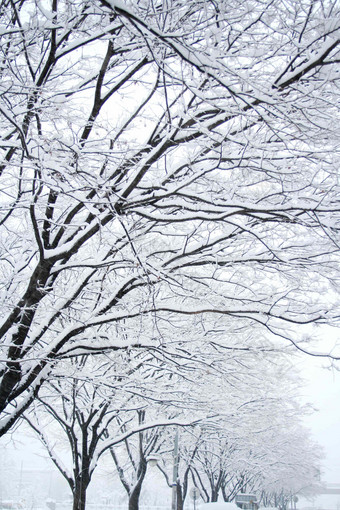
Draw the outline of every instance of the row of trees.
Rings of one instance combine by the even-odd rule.
[[[176,423],[189,426],[219,418],[228,435],[213,433],[215,449],[221,440],[228,448],[239,423],[248,423],[251,431],[259,405],[269,415],[272,400],[261,389],[262,378],[269,393],[275,388],[286,355],[295,349],[313,353],[313,325],[339,325],[339,143],[336,127],[339,116],[339,6],[336,0],[268,0],[48,0],[1,0],[0,5],[0,151],[0,277],[2,321],[0,325],[0,437],[8,433],[25,418],[38,431],[72,489],[75,510],[84,509],[86,490],[99,457],[132,434],[146,436]],[[57,421],[70,442],[73,459],[71,471],[61,466],[47,436],[51,426],[47,420]],[[232,494],[224,481],[205,499],[221,492],[228,499]],[[189,470],[197,484],[202,475],[197,467]],[[256,434],[242,435],[255,444]],[[246,463],[256,463],[249,450]],[[111,451],[119,472],[119,456]],[[138,499],[138,484],[130,492]]]
[[[280,494],[289,499],[292,494],[309,494],[317,489],[316,473],[320,470],[320,452],[300,422],[307,409],[301,408],[295,396],[298,383],[291,375],[292,366],[281,354],[276,356],[279,366],[273,363],[274,355],[253,353],[242,357],[243,367],[238,356],[225,356],[218,369],[206,374],[197,368],[193,371],[186,365],[176,373],[163,365],[160,376],[160,363],[149,352],[131,351],[129,363],[126,363],[126,353],[121,352],[120,356],[76,359],[69,363],[64,362],[44,386],[24,418],[34,430],[47,450],[50,457],[68,483],[73,495],[73,510],[85,510],[87,490],[97,465],[108,456],[112,458],[112,472],[116,472],[127,494],[130,510],[137,510],[150,456],[158,458],[158,466],[170,488],[173,483],[171,471],[174,462],[178,463],[177,494],[177,509],[182,510],[190,486],[198,486],[205,501],[216,501],[220,497],[227,501],[233,500],[238,492],[253,491],[267,504]],[[180,435],[179,458],[171,459],[175,432],[174,424]]]

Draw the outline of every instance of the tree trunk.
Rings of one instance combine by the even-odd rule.
[[[129,495],[129,510],[138,510],[139,508],[139,499],[141,491],[143,481],[145,477],[147,466],[146,460],[143,458],[140,462],[138,475],[138,479],[136,484]]]
[[[226,492],[226,488],[225,486],[221,486],[221,489],[224,502],[229,502],[230,498],[230,494],[229,497]]]
[[[133,490],[129,496],[129,510],[139,510],[139,500],[142,484],[140,483],[141,484],[138,483]]]
[[[177,510],[183,510],[184,502],[183,497],[183,493],[181,485],[178,481],[177,483]]]
[[[215,488],[213,488],[211,494],[211,502],[217,502],[218,498],[218,493],[219,491]]]
[[[85,510],[86,502],[86,493],[88,485],[89,482],[82,476],[80,476],[76,481],[73,493],[73,510]]]

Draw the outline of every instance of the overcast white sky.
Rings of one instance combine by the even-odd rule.
[[[340,483],[340,363],[337,364],[338,370],[324,367],[330,364],[323,359],[304,356],[299,367],[302,371],[302,375],[306,381],[306,387],[303,392],[306,401],[311,402],[319,411],[306,419],[307,424],[312,431],[317,441],[324,447],[326,456],[324,463],[324,481],[328,483]],[[325,336],[321,339],[320,350],[326,348],[334,348],[332,353],[340,355],[340,332],[330,328],[325,330]]]
[[[301,364],[303,376],[305,377],[307,385],[303,393],[305,399],[313,404],[319,410],[306,419],[307,426],[311,429],[316,440],[324,448],[325,456],[323,466],[322,481],[328,484],[340,484],[340,371],[332,369],[328,370],[324,368],[325,362],[319,359],[305,358]],[[340,510],[340,495],[321,495],[311,500],[300,499],[297,506],[300,510],[313,509]],[[338,338],[337,342],[340,347],[340,339]]]

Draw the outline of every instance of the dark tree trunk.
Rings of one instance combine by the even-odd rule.
[[[211,494],[211,502],[217,502],[218,498],[218,492],[219,492],[217,488],[213,488]]]
[[[86,500],[86,490],[87,488],[83,486],[79,487],[76,486],[75,490],[73,494],[73,510],[85,510]]]
[[[184,501],[183,497],[183,493],[182,489],[181,484],[177,482],[177,510],[183,510]]]
[[[226,492],[226,487],[224,486],[222,486],[221,489],[224,502],[229,502],[230,495],[229,497]]]
[[[139,500],[141,489],[141,484],[134,488],[134,489],[129,496],[129,507],[128,505],[129,510],[139,510]]]
[[[132,491],[130,492],[129,497],[129,510],[139,510],[139,499],[141,491],[143,481],[145,477],[147,466],[146,460],[143,458],[140,462],[139,470],[138,475],[138,480]]]
[[[85,510],[86,504],[86,494],[89,483],[89,478],[88,474],[83,472],[77,476],[73,492],[73,510]]]

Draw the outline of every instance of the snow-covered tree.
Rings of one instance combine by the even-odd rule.
[[[124,486],[128,491],[130,510],[138,508],[139,495],[146,470],[146,457],[158,445],[158,426],[162,426],[195,422],[195,417],[178,416],[172,419],[166,411],[167,407],[174,409],[183,407],[184,394],[181,401],[178,390],[170,391],[166,397],[166,383],[150,377],[148,363],[150,356],[146,355],[141,358],[137,352],[137,360],[127,360],[127,353],[123,351],[113,359],[107,356],[103,358],[80,357],[68,364],[62,363],[45,384],[30,410],[24,414],[25,420],[34,430],[45,447],[51,459],[68,483],[73,495],[73,510],[85,510],[87,490],[98,463],[104,453],[110,451],[117,467]],[[135,473],[135,479],[128,483],[127,473],[122,474],[119,470],[121,459],[117,453],[123,449],[116,446],[121,444],[126,445]],[[136,456],[132,457],[133,444],[135,435],[139,446]],[[151,405],[154,409],[145,420],[145,409]],[[177,399],[172,406],[171,400],[176,395]],[[69,455],[61,454],[63,450]]]
[[[177,510],[182,510],[191,482],[199,488],[203,498],[207,501],[217,501],[219,497],[231,502],[239,492],[255,491],[260,501],[260,491],[264,491],[283,478],[286,486],[292,490],[292,475],[300,470],[301,476],[295,476],[296,484],[301,486],[311,482],[313,472],[319,465],[318,449],[310,441],[308,433],[301,424],[301,417],[309,411],[309,406],[300,406],[296,396],[301,383],[288,361],[272,353],[267,359],[258,355],[240,364],[233,378],[230,371],[222,382],[215,382],[209,387],[209,376],[202,374],[208,391],[219,412],[191,430],[179,431],[179,456],[175,460],[171,460],[172,446],[168,447],[168,452],[161,455],[159,467],[169,486],[173,485],[172,466],[174,462],[179,466],[176,470],[177,483]],[[305,441],[298,440],[305,435]]]
[[[256,495],[257,501],[264,506],[278,506],[283,509],[293,496],[300,495],[309,496],[318,491],[319,485],[315,475],[320,471],[321,455],[320,447],[311,440],[310,433],[301,423],[302,410],[297,407],[289,410],[282,401],[274,404],[268,400],[265,412],[254,411],[248,419],[252,420],[252,426],[242,422],[242,418],[232,428],[228,422],[223,430],[210,431],[202,436],[201,441],[191,467],[194,480],[206,501],[217,501],[220,497],[225,501],[233,501],[238,493],[251,493]]]
[[[114,389],[106,390],[91,383],[88,376],[89,371],[85,369],[81,362],[75,362],[73,373],[69,373],[68,377],[62,376],[51,379],[29,413],[25,414],[25,419],[34,430],[45,447],[50,457],[68,483],[72,493],[74,510],[81,510],[85,509],[87,490],[98,460],[105,449],[106,430],[117,415],[116,407],[111,403],[110,398],[113,399]],[[67,451],[71,461],[65,464],[65,455],[59,455],[68,442]],[[124,407],[124,402],[120,401],[122,408]]]
[[[151,349],[162,345],[161,332],[165,327],[179,338],[182,319],[192,315],[201,326],[200,339],[226,348],[232,335],[241,349],[245,339],[261,338],[264,345],[276,337],[308,351],[305,324],[335,322],[339,316],[334,295],[339,278],[338,119],[339,4],[335,1],[305,0],[263,2],[256,0],[85,0],[2,0],[0,5],[1,39],[0,131],[1,135],[0,191],[1,303],[0,433],[4,435],[30,405],[55,364],[67,356],[143,345]]]
[[[155,426],[154,428],[139,432],[128,438],[115,447],[110,447],[110,453],[118,474],[120,480],[127,494],[129,502],[128,507],[129,510],[138,510],[140,496],[148,465],[148,458],[153,454],[154,456],[163,442],[162,435],[163,428]],[[145,409],[136,411],[139,425],[145,424],[146,413]],[[126,432],[126,423],[120,423],[121,434]],[[121,421],[118,416],[118,421]]]
[[[309,406],[299,403],[298,395],[301,382],[291,365],[291,361],[272,354],[267,360],[258,356],[238,369],[236,381],[232,381],[229,373],[224,384],[216,385],[215,391],[220,413],[214,418],[202,422],[195,428],[180,433],[177,489],[178,497],[178,510],[182,510],[190,482],[199,488],[204,501],[217,501],[221,497],[225,501],[232,501],[239,492],[254,492],[261,501],[273,499],[275,493],[296,494],[315,490],[315,473],[320,467],[320,448],[311,440],[309,431],[303,426],[302,419],[305,414],[310,412]],[[164,463],[159,467],[171,485],[170,461],[166,457]],[[209,391],[214,399],[214,394],[210,387]],[[224,396],[218,399],[219,394]]]
[[[218,403],[209,406],[210,394],[204,388],[207,381],[199,370],[192,371],[190,364],[184,362],[182,370],[165,360],[161,361],[147,349],[121,350],[113,355],[81,356],[60,363],[41,389],[32,406],[23,416],[37,434],[54,463],[68,483],[73,495],[73,510],[85,510],[87,490],[98,463],[104,453],[110,451],[122,483],[128,493],[130,510],[138,509],[139,497],[147,466],[147,456],[160,445],[162,428],[176,424],[189,425],[218,412]],[[210,376],[210,384],[221,378],[221,372],[213,370]],[[130,473],[120,467],[130,461]],[[65,453],[61,455],[62,449],[67,451],[69,460],[65,463]]]
[[[321,483],[320,480],[320,473],[323,453],[319,446],[312,441],[308,432],[302,427],[288,427],[282,430],[278,440],[272,442],[275,445],[272,463],[263,472],[257,484],[257,491],[259,503],[263,506],[274,506],[283,510],[291,507],[295,497],[311,497],[320,492]]]

